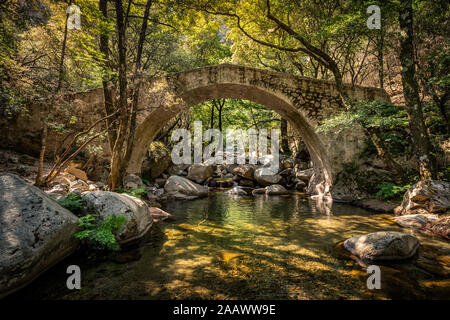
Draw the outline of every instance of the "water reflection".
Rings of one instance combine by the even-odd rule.
[[[342,204],[318,203],[301,195],[285,196],[250,196],[232,197],[222,192],[217,192],[207,198],[190,201],[178,201],[165,204],[163,209],[182,218],[175,222],[159,224],[161,236],[140,249],[142,256],[138,261],[119,264],[112,261],[106,261],[94,266],[83,266],[83,285],[81,290],[72,293],[65,288],[65,266],[81,262],[72,257],[16,296],[16,298],[87,299],[306,299],[429,298],[449,298],[448,285],[450,245],[438,237],[421,234],[416,234],[424,246],[418,261],[383,267],[385,278],[384,289],[374,293],[366,288],[367,273],[354,261],[344,256],[336,248],[336,244],[354,235],[385,230],[410,232],[395,225],[388,215],[374,215],[365,210]],[[439,266],[432,261],[444,261]]]

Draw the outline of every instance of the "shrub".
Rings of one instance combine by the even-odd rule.
[[[120,193],[124,193],[142,200],[143,195],[144,197],[147,196],[148,193],[145,186],[142,186],[135,189],[118,188],[115,191],[115,192]]]
[[[93,215],[89,214],[80,218],[79,219],[79,227],[85,229],[75,234],[75,238],[85,241],[87,244],[95,249],[116,251],[120,250],[120,246],[117,241],[115,236],[120,227],[126,222],[126,218],[123,216],[114,214],[107,216],[107,218],[103,220],[99,220]]]
[[[391,183],[386,183],[384,184],[378,185],[376,188],[380,190],[376,193],[376,196],[381,197],[385,200],[391,199],[394,198],[398,198],[402,196],[410,187],[412,185],[398,186],[397,186]]]
[[[69,193],[64,197],[58,200],[57,202],[62,206],[70,211],[75,214],[81,214],[84,208],[84,203],[81,197],[76,194],[72,193]]]

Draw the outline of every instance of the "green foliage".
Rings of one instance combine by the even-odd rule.
[[[351,127],[356,123],[358,123],[364,127],[369,128],[369,127],[387,130],[392,130],[408,126],[408,121],[406,111],[402,108],[386,101],[377,100],[375,101],[359,101],[354,104],[351,110],[342,112],[322,122],[318,129],[319,132],[327,132],[333,129],[337,129],[338,132]]]
[[[127,220],[124,216],[112,214],[107,216],[106,220],[99,220],[93,215],[89,214],[80,218],[79,219],[79,227],[83,229],[83,230],[75,234],[76,238],[86,242],[87,244],[95,249],[116,251],[120,250],[120,246],[117,241],[115,236],[121,227]]]
[[[348,173],[352,173],[358,170],[359,166],[356,162],[352,162],[350,163],[345,163],[343,164],[344,170]]]
[[[83,201],[81,197],[78,195],[74,193],[70,193],[65,196],[57,201],[60,205],[67,209],[75,214],[78,214],[82,212],[85,206]]]
[[[411,186],[410,184],[403,186],[397,186],[391,183],[384,183],[386,184],[381,184],[377,186],[377,190],[378,188],[379,190],[376,194],[376,196],[381,197],[385,200],[387,200],[395,198],[400,198]]]
[[[120,193],[124,193],[137,198],[140,199],[143,197],[147,196],[148,193],[145,186],[142,186],[135,189],[128,189],[121,187],[115,189],[115,192]]]

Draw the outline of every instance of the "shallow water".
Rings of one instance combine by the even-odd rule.
[[[406,261],[382,266],[382,290],[369,290],[366,286],[367,273],[338,243],[354,235],[379,231],[393,231],[412,232],[393,223],[390,215],[372,214],[366,210],[343,204],[334,204],[330,209],[301,195],[285,197],[234,197],[221,192],[215,192],[207,198],[190,201],[180,201],[165,204],[163,209],[181,218],[174,222],[160,222],[152,229],[152,241],[140,248],[123,254],[117,261],[88,262],[76,256],[70,257],[50,270],[31,285],[9,298],[54,299],[393,299],[430,298],[450,299],[450,242],[429,234],[415,233],[422,245],[417,257]],[[66,287],[66,267],[71,264],[79,264],[82,271],[82,290],[69,291]]]

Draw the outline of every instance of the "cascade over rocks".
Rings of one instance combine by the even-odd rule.
[[[1,196],[0,207],[0,298],[28,284],[43,272],[72,253],[76,249],[78,242],[73,236],[77,232],[78,220],[76,216],[64,208],[38,188],[26,182],[16,175],[7,173],[0,175],[0,192]]]

